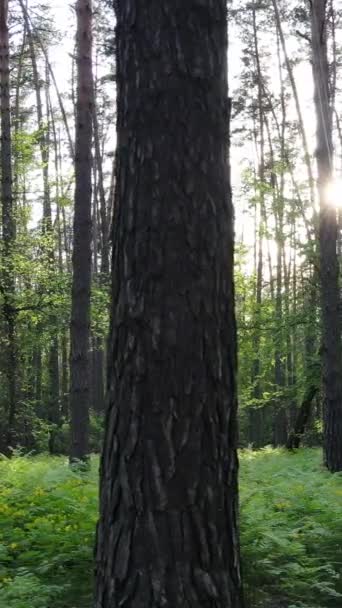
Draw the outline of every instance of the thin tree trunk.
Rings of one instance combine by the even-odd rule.
[[[305,130],[303,117],[296,84],[291,63],[287,51],[285,37],[283,31],[281,19],[278,7],[278,0],[272,0],[275,16],[277,29],[278,29],[280,40],[283,51],[285,62],[290,82],[295,103],[298,120],[299,128],[302,140],[305,162],[307,170],[309,191],[310,195],[311,206],[314,210],[314,203],[315,199],[314,194],[314,183],[309,148]]]
[[[266,214],[265,209],[264,191],[265,173],[265,146],[264,123],[263,101],[262,90],[262,76],[259,53],[256,17],[256,8],[254,2],[252,8],[253,35],[257,78],[258,86],[258,112],[260,143],[260,153],[258,171],[258,175],[260,206],[259,241],[256,286],[256,328],[253,339],[254,358],[252,368],[253,397],[256,403],[250,410],[249,415],[250,428],[249,433],[251,443],[256,447],[260,447],[262,441],[263,427],[263,413],[262,409],[258,404],[261,398],[261,387],[260,376],[261,372],[260,351],[260,342],[261,338],[259,329],[262,300],[263,257],[263,233],[265,225],[264,219]]]
[[[276,322],[275,343],[275,385],[281,396],[276,399],[276,407],[274,425],[274,441],[275,445],[285,445],[287,440],[287,414],[286,407],[283,401],[284,397],[281,393],[285,384],[285,373],[282,353],[284,344],[283,337],[283,282],[283,261],[282,256],[284,245],[284,232],[283,228],[284,218],[284,189],[285,185],[284,178],[285,150],[286,111],[284,87],[282,69],[280,51],[279,33],[277,31],[277,56],[280,85],[281,117],[282,115],[280,135],[280,160],[281,164],[280,185],[276,190],[275,206],[274,210],[275,222],[275,233],[277,249],[277,268],[275,312]]]
[[[49,222],[51,222],[51,210],[48,166],[49,164],[49,152],[47,138],[47,121],[44,121],[42,97],[41,94],[41,80],[38,71],[35,47],[29,21],[26,19],[26,25],[33,75],[33,81],[36,98],[37,119],[39,138],[38,138],[40,150],[43,184],[43,215],[44,229],[47,230],[51,229],[51,225],[45,225]]]
[[[2,239],[3,267],[1,281],[1,287],[6,340],[5,367],[5,373],[7,381],[7,416],[5,449],[15,446],[16,387],[17,375],[16,328],[15,289],[14,249],[16,234],[16,230],[13,205],[12,183],[11,142],[10,85],[9,52],[8,9],[8,0],[0,0],[0,100],[1,122],[1,188],[2,210]]]
[[[49,345],[48,366],[48,375],[49,379],[48,388],[48,420],[51,426],[49,433],[49,451],[51,455],[56,453],[55,441],[57,429],[61,424],[60,409],[60,402],[59,395],[60,391],[59,386],[59,362],[58,351],[59,344],[57,335],[51,337],[51,344]]]
[[[104,413],[104,401],[105,397],[104,388],[104,359],[103,340],[98,336],[93,336],[92,363],[92,407],[96,413]]]
[[[175,0],[154,3],[152,14],[149,0],[141,0],[136,12],[136,1],[117,2],[117,49],[118,133],[116,208],[114,234],[113,291],[108,380],[109,404],[101,469],[101,508],[97,545],[96,608],[116,608],[122,605],[178,608],[191,607],[242,608],[236,517],[237,510],[236,399],[236,346],[233,285],[233,220],[227,159],[227,139],[228,133],[226,0],[192,3],[190,9]]]
[[[76,0],[77,26],[77,104],[75,174],[76,183],[75,188],[74,237],[72,264],[73,268],[71,326],[71,362],[70,369],[71,387],[70,398],[71,420],[71,460],[85,460],[88,453],[89,367],[90,300],[91,278],[91,249],[92,229],[91,212],[92,190],[91,176],[92,168],[91,149],[92,141],[93,95],[92,62],[92,9],[91,0]]]
[[[101,150],[100,145],[98,119],[95,105],[93,118],[94,124],[95,161],[98,179],[98,187],[100,207],[100,213],[101,245],[101,273],[108,277],[109,269],[109,248],[108,231],[107,208],[106,197],[105,195],[103,170]]]
[[[55,75],[50,62],[48,58],[48,54],[42,41],[39,35],[36,32],[36,38],[45,58],[48,70],[51,76],[52,80],[55,90],[61,113],[67,136],[71,160],[75,159],[74,158],[74,148],[66,112],[63,101],[56,79]],[[30,16],[26,5],[25,4],[24,0],[19,0],[20,5],[23,13],[23,17],[27,27],[30,27],[32,31],[32,24]]]

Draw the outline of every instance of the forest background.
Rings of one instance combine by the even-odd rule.
[[[313,103],[309,12],[300,4],[234,2],[229,5],[229,71],[232,106],[231,157],[235,212],[237,317],[239,336],[240,445],[285,445],[301,411],[308,443],[319,443],[322,431],[322,400],[320,394],[320,291],[317,271],[318,249],[317,198],[315,184],[315,115]],[[72,5],[12,2],[10,16],[11,82],[15,224],[16,231],[13,262],[16,339],[14,364],[8,368],[6,332],[2,332],[1,364],[2,390],[0,402],[3,436],[13,436],[13,443],[29,450],[49,448],[52,453],[68,449],[69,333],[71,303],[74,115],[75,107],[75,19]],[[114,28],[111,7],[99,2],[94,11],[94,67],[96,120],[93,139],[93,189],[91,373],[91,449],[98,449],[103,406],[105,345],[108,320],[108,275],[111,243],[109,239],[114,192],[115,107],[115,65],[113,51]],[[340,9],[329,5],[329,51],[333,125],[334,177],[328,194],[340,214],[342,157],[339,73],[341,68]],[[17,378],[14,403],[9,407],[10,373]],[[51,221],[52,229],[46,231],[46,221]]]

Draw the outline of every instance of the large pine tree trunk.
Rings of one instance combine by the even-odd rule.
[[[236,345],[233,282],[233,212],[231,203],[227,151],[228,130],[226,0],[185,3],[181,0],[139,0],[117,1],[118,150],[114,231],[113,282],[108,387],[109,402],[101,470],[101,512],[98,526],[96,608],[171,606],[175,608],[196,607],[238,608],[242,607],[237,524],[236,385]]]
[[[333,147],[332,142],[332,117],[329,93],[329,70],[327,54],[326,0],[311,0],[312,63],[314,84],[314,100],[317,119],[317,147],[316,151],[318,175],[318,189],[320,205],[320,218],[319,231],[320,253],[321,297],[323,330],[323,379],[325,403],[324,428],[324,444],[325,458],[328,469],[332,471],[342,471],[342,364],[339,280],[339,268],[337,256],[337,216],[336,209],[327,198],[327,186],[332,178]]]
[[[76,8],[77,18],[77,65],[78,71],[77,94],[75,162],[75,177],[76,181],[75,194],[73,264],[72,300],[71,323],[71,358],[70,375],[71,383],[70,398],[71,420],[71,460],[83,460],[87,457],[88,447],[89,371],[90,296],[91,280],[91,238],[92,234],[91,207],[92,185],[91,181],[92,165],[91,155],[93,96],[92,65],[92,11],[91,0],[77,0]]]
[[[14,262],[15,226],[12,186],[11,134],[10,89],[9,48],[8,13],[8,0],[0,0],[0,102],[1,124],[1,195],[2,217],[2,268],[0,285],[3,304],[3,312],[6,350],[5,355],[5,376],[7,380],[7,413],[5,447],[7,449],[15,445],[16,385],[17,380],[16,371],[17,363],[16,340],[16,312],[14,298],[15,293]]]

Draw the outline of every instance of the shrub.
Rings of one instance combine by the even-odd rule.
[[[36,457],[17,457],[8,461],[3,459],[0,464],[0,606],[4,608],[56,608],[84,608],[91,603],[92,576],[93,572],[92,552],[97,515],[97,462],[95,458],[88,474],[71,471],[66,458]]]
[[[255,452],[245,450],[241,452],[241,481],[240,485],[242,562],[248,608],[340,608],[342,604],[342,585],[340,576],[342,568],[342,476],[329,474],[322,468],[320,450],[304,449],[294,454],[268,448]],[[92,602],[93,549],[97,514],[98,458],[92,457],[90,471],[71,470],[65,457],[31,457],[17,456],[9,460],[3,459],[0,464],[0,608],[91,608]]]
[[[312,449],[303,449],[294,454],[278,449],[268,448],[254,452],[247,450],[241,453],[241,539],[243,563],[247,600],[252,607],[283,606],[287,608],[340,608],[342,604],[342,582],[340,577],[342,569],[342,476],[329,474],[321,465],[321,451]]]

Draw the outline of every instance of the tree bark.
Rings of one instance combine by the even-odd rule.
[[[328,469],[333,472],[342,470],[342,362],[339,278],[339,268],[337,254],[337,216],[336,209],[329,201],[327,195],[327,187],[332,178],[333,147],[332,142],[332,117],[329,88],[329,69],[327,51],[326,0],[312,0],[311,5],[312,64],[314,85],[314,103],[317,117],[316,148],[320,210],[319,228],[320,258],[321,298],[323,332],[323,382],[325,402],[324,429],[324,449],[325,459]]]
[[[92,9],[91,0],[77,0],[76,6],[77,20],[77,91],[75,163],[75,200],[74,223],[72,300],[71,323],[71,360],[70,373],[71,385],[70,398],[71,420],[71,460],[85,460],[88,452],[89,366],[90,304],[91,272],[91,249],[92,229],[91,212],[92,184],[91,176],[92,170],[91,147],[92,142],[93,104],[92,51]]]
[[[3,302],[3,311],[6,340],[5,367],[5,374],[7,381],[7,419],[5,445],[6,449],[15,446],[16,385],[17,378],[16,373],[17,362],[16,341],[16,312],[14,300],[15,293],[14,264],[13,251],[15,243],[16,231],[13,203],[12,183],[11,140],[10,85],[9,52],[8,7],[8,0],[0,0],[0,102],[1,124],[1,191],[2,213],[2,249],[3,257],[2,261],[3,267],[1,281],[1,291]]]
[[[287,449],[296,449],[300,447],[300,444],[309,420],[311,412],[313,399],[314,399],[319,389],[316,385],[312,385],[308,387],[301,405],[296,418],[295,422],[294,427],[289,436],[286,445]]]
[[[185,4],[182,0],[130,0],[116,2],[117,38],[118,136],[111,322],[108,381],[108,406],[101,470],[101,508],[97,540],[96,608],[171,606],[175,608],[195,607],[238,608],[242,607],[237,522],[236,342],[233,282],[233,214],[230,190],[228,160],[227,36],[225,0],[191,1]]]

